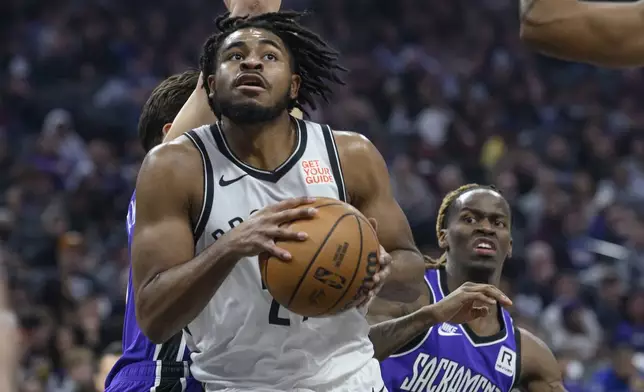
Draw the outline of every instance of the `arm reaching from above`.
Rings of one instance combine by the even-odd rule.
[[[224,0],[225,5],[233,17],[239,16],[254,15],[262,14],[272,12],[277,12],[280,8],[281,4],[281,0]]]
[[[592,2],[573,0],[520,0],[521,38],[530,47],[545,54],[568,60],[584,62],[607,67],[631,67],[644,65],[644,1],[628,2]]]

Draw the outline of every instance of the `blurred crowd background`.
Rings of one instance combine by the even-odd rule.
[[[491,183],[500,188],[513,207],[514,257],[506,262],[503,288],[515,301],[513,312],[520,323],[544,339],[559,358],[571,391],[638,391],[644,365],[636,352],[644,352],[644,111],[644,75],[641,70],[611,71],[544,58],[528,51],[520,42],[516,0],[284,0],[284,8],[314,11],[307,23],[342,51],[344,65],[351,70],[332,102],[311,115],[313,119],[368,135],[388,161],[395,195],[410,219],[418,245],[429,254],[436,255],[435,218],[441,199],[449,191],[467,182]],[[9,279],[12,304],[19,315],[21,330],[21,387],[24,392],[94,392],[102,355],[113,352],[120,341],[128,263],[125,229],[126,208],[143,154],[135,133],[139,112],[152,88],[163,78],[196,66],[202,43],[213,29],[213,18],[224,10],[220,0],[116,0],[3,0],[0,6],[0,260]]]

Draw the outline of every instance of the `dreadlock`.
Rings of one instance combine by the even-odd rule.
[[[494,185],[482,185],[473,183],[462,186],[448,193],[443,199],[439,208],[436,226],[436,234],[438,239],[442,230],[446,228],[446,217],[450,208],[455,200],[459,198],[462,195],[474,189],[488,189],[500,193],[500,192]],[[447,253],[445,250],[438,259],[433,259],[426,255],[424,257],[426,268],[438,268],[447,262]]]
[[[332,48],[315,33],[302,26],[298,21],[305,13],[290,11],[280,12],[263,14],[251,17],[231,17],[228,13],[217,18],[216,25],[219,32],[210,36],[204,45],[200,61],[200,66],[206,81],[213,74],[217,63],[219,50],[223,42],[230,34],[241,29],[251,27],[267,30],[275,34],[283,41],[290,53],[293,71],[301,76],[301,82],[298,97],[289,103],[289,110],[295,108],[305,111],[303,106],[308,105],[311,109],[316,109],[315,96],[319,97],[328,102],[331,91],[328,82],[344,85],[343,81],[338,74],[348,70],[337,64],[339,53]],[[204,83],[205,90],[210,94],[208,83]],[[213,104],[209,98],[210,107],[214,110]]]

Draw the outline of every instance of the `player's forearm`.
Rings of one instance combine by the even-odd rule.
[[[223,0],[230,12],[232,17],[235,17],[251,15],[252,16],[266,13],[279,11],[281,0]]]
[[[390,276],[385,282],[378,295],[382,299],[403,304],[411,304],[418,303],[419,298],[423,295],[426,286],[424,280],[425,265],[423,256],[420,252],[414,249],[399,249],[390,251],[389,252],[392,258],[392,271]],[[430,304],[428,303],[420,303],[417,307],[411,310],[416,310],[421,306]]]
[[[162,343],[177,333],[186,326],[203,310],[237,263],[237,258],[224,236],[191,260],[159,273],[150,281],[145,284],[137,291],[136,306],[137,320],[142,330],[150,340],[156,343]]]
[[[398,318],[382,322],[371,326],[369,336],[374,348],[374,357],[380,361],[382,361],[408,343],[417,336],[439,322],[434,312],[433,306],[427,306],[405,316]]]
[[[521,38],[531,48],[551,56],[569,60],[586,62],[602,66],[618,67],[643,65],[644,61],[644,5],[643,1],[623,3],[603,2],[592,2],[572,0],[520,0]]]
[[[217,120],[208,103],[208,98],[206,92],[203,88],[202,76],[201,75],[198,84],[194,91],[185,103],[175,118],[170,129],[164,138],[163,142],[168,142],[173,140],[182,135],[186,132],[204,125],[215,123]]]

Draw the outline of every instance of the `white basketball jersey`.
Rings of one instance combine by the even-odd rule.
[[[256,256],[240,260],[203,311],[187,326],[186,336],[193,363],[191,370],[196,379],[204,383],[207,391],[226,390],[287,391],[299,389],[319,391],[364,391],[379,390],[382,385],[378,362],[373,359],[373,348],[368,338],[369,326],[360,310],[352,309],[334,317],[305,319],[280,306],[263,286]],[[320,196],[347,200],[337,150],[331,129],[327,126],[297,119],[297,142],[293,154],[273,172],[250,167],[234,156],[218,124],[201,127],[186,134],[202,155],[204,171],[204,202],[201,216],[195,228],[197,254],[244,220],[255,211],[289,198],[304,196]],[[356,385],[354,374],[369,373]]]

